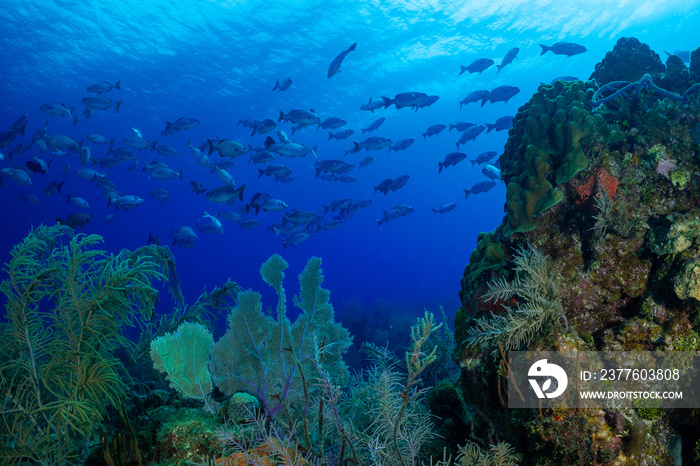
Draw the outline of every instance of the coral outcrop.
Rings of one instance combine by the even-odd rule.
[[[507,188],[504,222],[491,233],[482,233],[461,280],[461,307],[456,316],[457,359],[462,369],[462,392],[466,404],[478,407],[483,429],[491,428],[525,455],[525,464],[672,464],[679,456],[688,464],[698,460],[692,448],[700,438],[698,415],[639,404],[633,410],[507,410],[508,346],[523,350],[648,351],[696,350],[699,344],[691,338],[700,331],[700,140],[700,92],[696,92],[700,51],[693,51],[690,69],[676,56],[669,57],[666,67],[649,47],[633,38],[622,38],[597,66],[591,81],[545,84],[517,113],[500,163]],[[514,323],[528,320],[521,314],[538,311],[532,283],[547,277],[556,277],[556,316],[520,340]],[[594,92],[612,82],[609,93],[635,82],[634,89],[603,102],[593,102]],[[526,249],[546,259],[547,275],[538,274],[537,268],[524,269]]]

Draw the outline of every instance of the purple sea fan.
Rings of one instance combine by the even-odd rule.
[[[669,178],[670,171],[676,167],[676,162],[671,159],[662,156],[659,161],[656,168],[656,172],[664,177]]]

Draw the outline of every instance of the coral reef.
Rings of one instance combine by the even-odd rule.
[[[693,447],[700,437],[697,412],[682,414],[643,403],[628,411],[600,410],[536,411],[504,409],[507,396],[508,349],[550,350],[651,351],[696,348],[700,319],[700,173],[696,166],[700,160],[700,96],[695,61],[688,70],[677,58],[670,57],[665,67],[657,55],[634,38],[623,38],[596,68],[591,81],[544,85],[517,114],[501,162],[507,187],[504,223],[491,233],[482,233],[461,280],[461,306],[455,317],[456,341],[461,342],[455,354],[462,371],[460,382],[465,403],[480,413],[475,419],[476,429],[495,430],[490,437],[480,436],[486,444],[494,437],[510,442],[529,464],[673,464],[674,458],[693,463]],[[527,255],[547,257],[545,268],[537,268]],[[551,278],[556,284],[541,286]]]

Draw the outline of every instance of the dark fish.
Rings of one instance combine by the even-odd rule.
[[[491,91],[488,97],[482,101],[482,107],[487,100],[493,103],[501,101],[507,103],[509,99],[516,95],[520,92],[519,88],[512,86],[500,86]]]
[[[189,182],[193,192],[197,194],[201,194],[205,192],[207,188],[203,188],[202,184],[198,181],[194,180],[196,181]]]
[[[26,194],[25,195],[24,190],[19,197],[19,199],[23,199],[27,204],[32,205],[40,205],[40,201],[39,197],[33,194]]]
[[[502,68],[506,66],[512,62],[517,56],[519,52],[519,48],[515,47],[508,51],[504,57],[501,63],[502,64],[497,65],[498,70],[497,73],[498,74]]]
[[[369,165],[374,159],[374,158],[368,156],[364,158],[361,161],[358,168],[361,168]]]
[[[55,217],[56,221],[62,225],[68,226],[74,229],[83,227],[92,220],[92,216],[88,213],[82,212],[78,212],[70,215],[65,220]]]
[[[103,93],[108,92],[112,89],[120,90],[120,80],[113,84],[105,81],[103,81],[93,84],[87,88],[87,92],[102,94]]]
[[[426,137],[431,137],[435,135],[437,135],[445,129],[446,129],[446,125],[442,124],[438,124],[436,125],[431,126],[427,129],[426,133],[422,133],[422,134],[424,136],[424,140]]]
[[[262,150],[250,156],[249,162],[258,163],[268,163],[274,160],[275,156],[270,151],[266,150]]]
[[[476,126],[476,124],[468,122],[459,122],[455,124],[449,124],[449,132],[453,129],[457,129],[458,131],[462,132],[473,126]]]
[[[356,49],[357,44],[355,41],[348,49],[343,51],[337,56],[334,59],[331,63],[327,72],[327,77],[330,79],[334,75],[340,71],[340,67],[343,61],[347,54]]]
[[[485,163],[489,161],[496,155],[497,155],[497,152],[493,151],[488,151],[480,154],[475,158],[477,159],[469,159],[470,163],[471,161],[472,167],[476,164],[481,164]]]
[[[46,174],[48,171],[48,164],[41,159],[35,157],[34,160],[30,160],[25,162],[25,164],[31,171],[35,173]]]
[[[108,144],[112,145],[115,139],[107,140],[105,137],[98,133],[91,133],[86,135],[86,139],[94,144],[103,145]]]
[[[282,241],[283,249],[284,249],[288,246],[293,246],[299,244],[309,238],[309,234],[305,232],[299,232],[283,239]]]
[[[474,103],[480,100],[482,101],[482,106],[488,98],[490,91],[486,90],[479,90],[469,93],[463,100],[459,102],[461,111],[462,106],[470,103]]]
[[[277,90],[281,92],[281,91],[285,91],[289,88],[292,83],[292,79],[290,77],[286,77],[281,84],[277,79],[274,86],[271,91],[271,92]]]
[[[362,110],[369,111],[373,113],[375,109],[376,110],[380,108],[385,107],[384,102],[380,100],[373,101],[371,97],[370,98],[367,104],[365,104],[361,105],[360,110]]]
[[[74,107],[68,108],[62,103],[52,102],[41,105],[40,110],[51,115],[64,116],[66,113],[71,120],[73,118],[72,111],[74,111]]]
[[[386,179],[382,180],[378,185],[373,187],[376,194],[377,190],[385,195],[389,192],[389,189],[391,185],[394,181],[391,177]]]
[[[461,70],[459,75],[463,74],[465,71],[469,71],[470,74],[476,72],[480,74],[489,67],[494,64],[493,60],[485,58],[481,58],[483,59],[478,59],[474,61],[468,66],[460,66]]]
[[[347,121],[337,117],[329,117],[318,125],[318,128],[327,129],[335,129],[347,125]]]
[[[457,203],[452,202],[444,205],[436,209],[433,208],[432,210],[434,214],[437,213],[445,213],[449,212],[453,210],[457,207]]]
[[[348,129],[337,132],[336,134],[329,132],[329,135],[328,140],[333,139],[340,140],[345,139],[351,136],[354,132],[355,131],[351,129]]]
[[[439,99],[439,96],[435,95],[431,95],[414,107],[416,111],[421,108],[429,107]]]
[[[509,129],[512,127],[514,116],[505,116],[496,120],[496,122],[492,124],[486,123],[487,130],[487,134],[493,130],[498,131]]]
[[[237,198],[242,201],[243,197],[243,193],[245,186],[245,184],[240,187],[241,188],[235,189],[228,185],[220,186],[211,190],[205,194],[205,198],[213,202],[220,203],[226,203],[233,202],[234,198]]]
[[[466,200],[470,194],[477,194],[489,191],[491,189],[497,185],[497,183],[493,181],[482,181],[484,182],[479,182],[473,185],[471,189],[463,188],[465,195]]]
[[[86,97],[80,100],[86,107],[86,114],[89,109],[97,109],[106,110],[110,108],[110,107],[114,107],[116,113],[118,114],[122,101],[114,102],[107,98],[101,95]]]
[[[150,232],[148,235],[148,239],[146,244],[153,244],[159,246],[162,244],[162,238],[158,235],[153,236]]]
[[[468,128],[462,132],[460,138],[456,144],[458,150],[460,145],[465,143],[471,140],[475,140],[477,136],[481,134],[486,127],[482,125],[477,125]]]
[[[409,175],[402,175],[397,178],[389,185],[388,189],[394,192],[401,188],[406,184],[409,179]]]
[[[405,107],[413,107],[418,105],[429,97],[426,94],[418,92],[409,92],[397,94],[393,99],[383,96],[382,95],[382,99],[384,103],[384,108],[387,108],[391,105],[395,105],[398,110]]]
[[[386,119],[385,117],[381,117],[373,122],[366,128],[362,129],[362,133],[364,136],[365,132],[369,132],[373,131],[377,129],[383,124]]]
[[[64,183],[65,183],[65,179],[59,183],[52,181],[48,184],[44,190],[44,193],[46,196],[50,196],[55,192],[61,193],[61,189]]]
[[[379,226],[383,223],[404,216],[408,215],[414,211],[413,207],[406,205],[399,205],[388,211],[383,210],[383,218],[378,220],[377,221]]]
[[[547,46],[542,44],[539,44],[542,49],[541,54],[542,55],[551,50],[554,54],[561,55],[565,55],[568,57],[586,52],[587,49],[583,46],[578,44],[565,42],[558,42],[551,46]]]
[[[438,162],[439,170],[439,175],[443,169],[452,166],[456,166],[456,164],[460,162],[466,158],[466,154],[459,152],[448,153],[443,162]]]
[[[251,230],[260,226],[259,222],[253,219],[246,219],[238,222],[239,226],[246,229]]]
[[[389,147],[389,151],[395,151],[404,150],[416,141],[412,138],[408,138],[406,139],[402,139],[398,141],[392,146]]]

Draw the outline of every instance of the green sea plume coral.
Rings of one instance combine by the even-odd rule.
[[[545,329],[558,324],[562,319],[566,323],[560,294],[558,277],[548,261],[548,257],[530,246],[528,249],[522,248],[517,251],[514,258],[515,268],[515,277],[511,282],[502,278],[488,283],[489,290],[484,297],[488,300],[509,300],[516,296],[522,300],[514,307],[507,307],[505,312],[497,315],[480,317],[467,331],[467,343],[472,346],[485,346],[501,343],[505,351],[516,350],[529,344],[536,335]]]
[[[124,327],[136,325],[139,319],[150,319],[159,293],[150,283],[154,280],[166,281],[158,262],[168,261],[167,248],[149,246],[133,252],[124,250],[115,255],[93,248],[103,240],[97,235],[74,234],[68,226],[39,226],[11,250],[11,258],[4,268],[7,278],[0,283],[0,292],[7,298],[5,323],[0,328],[0,462],[7,464],[31,463],[51,465],[81,463],[90,438],[97,433],[109,405],[118,407],[127,390],[123,365],[114,354],[115,349],[132,345],[122,334]]]

